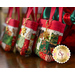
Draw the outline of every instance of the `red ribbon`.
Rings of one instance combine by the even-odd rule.
[[[70,19],[70,14],[68,13],[66,13],[63,17],[65,23],[70,26],[71,24],[72,26],[72,23]]]

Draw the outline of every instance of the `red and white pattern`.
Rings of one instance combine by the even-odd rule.
[[[2,25],[4,26],[3,31],[1,35],[0,42],[0,44],[5,51],[10,51],[11,47],[14,47],[16,41],[16,37],[18,29],[18,27],[13,27],[15,26],[8,25],[5,23]],[[12,38],[12,42],[11,46],[8,45],[2,41],[2,40],[5,35],[3,34],[5,33],[4,30],[6,29],[6,25],[8,28],[8,35],[14,37]],[[6,38],[6,40],[7,40],[7,39]]]
[[[31,37],[34,36],[35,36],[37,29],[38,25],[39,24],[33,21],[27,20],[26,23],[26,25],[24,27],[24,25],[22,22],[22,25],[19,33],[20,37],[23,37],[24,41],[24,44],[23,41],[21,45],[23,46],[20,46],[20,44],[21,42],[16,43],[16,47],[19,52],[20,52],[20,55],[25,55],[25,51],[27,51],[32,52],[32,48],[34,40],[35,39]],[[25,33],[22,33],[22,28],[24,28],[25,27],[26,31]],[[25,19],[27,18],[24,18],[23,17],[23,21],[24,23],[24,19]],[[17,38],[20,39],[18,41],[22,38]]]
[[[46,55],[45,57],[45,61],[49,62],[54,61],[53,57],[50,55]]]

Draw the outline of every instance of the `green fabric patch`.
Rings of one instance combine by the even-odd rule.
[[[20,37],[18,41],[18,45],[21,49],[22,48],[25,40],[25,38],[21,36]]]
[[[41,43],[39,50],[44,53],[47,54],[49,45],[49,42],[45,40],[44,39]]]
[[[50,43],[56,45],[57,45],[59,35],[57,34],[56,36],[53,32],[51,35],[51,38]]]
[[[35,37],[36,36],[32,34],[31,36],[31,40],[33,40]]]
[[[2,42],[3,42],[8,45],[11,45],[12,43],[12,41],[13,37],[8,35],[9,34],[4,34],[4,36],[2,40]]]
[[[39,50],[35,48],[34,50],[35,54],[37,54],[39,57]]]
[[[19,39],[21,36],[22,35],[18,35],[17,43],[18,45]]]

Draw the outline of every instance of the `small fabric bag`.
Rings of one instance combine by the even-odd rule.
[[[29,56],[32,52],[32,46],[34,41],[35,35],[37,30],[38,24],[37,22],[29,20],[29,17],[30,15],[33,11],[33,7],[29,7],[27,11],[27,15],[26,18],[23,18],[22,26],[21,27],[18,38],[16,45],[17,50],[21,53],[19,54],[22,55]],[[34,20],[34,18],[32,19]]]
[[[16,36],[17,34],[20,21],[19,22],[20,18],[20,8],[18,7],[15,8],[15,14],[15,18],[17,15],[16,14],[18,14],[18,19],[18,20],[12,18],[12,15],[13,7],[9,7],[9,9],[7,17],[5,23],[3,25],[4,27],[1,35],[0,44],[5,51],[12,51],[14,47],[16,40]]]
[[[50,16],[49,20],[41,19],[39,21],[39,26],[37,32],[37,37],[36,37],[34,50],[35,54],[37,54],[39,57],[48,62],[54,61],[53,57],[52,56],[52,52],[55,47],[61,43],[62,38],[64,30],[66,25],[62,23],[62,16],[63,8],[61,7],[59,7],[59,21],[53,20],[52,19],[56,9],[56,7],[52,7],[51,10]]]

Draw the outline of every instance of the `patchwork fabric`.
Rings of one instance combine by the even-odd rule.
[[[47,32],[46,32],[46,28],[42,27],[39,27],[38,30],[36,37],[37,37],[36,41],[36,45],[35,46],[34,51],[37,55],[43,59],[48,62],[54,61],[53,57],[52,56],[52,52],[54,48],[59,44],[57,44],[59,40],[59,42],[62,40],[57,39],[61,36],[62,38],[63,35],[64,34],[57,31],[49,29],[47,29]],[[46,33],[46,35],[44,34]]]
[[[34,24],[31,20],[32,24],[27,24],[30,22],[27,22],[25,26],[23,24],[22,26],[19,33],[18,39],[16,45],[17,50],[20,52],[20,55],[30,55],[32,52],[32,48],[35,36],[37,30],[37,25],[38,27],[37,23]],[[36,28],[34,28],[35,26]],[[29,20],[28,19],[28,21],[29,21]]]
[[[33,49],[35,53],[36,54],[41,58],[46,61],[49,62],[54,61],[53,57],[52,56],[52,52],[55,47],[61,43],[62,38],[64,31],[66,25],[62,23],[62,17],[63,7],[60,7],[59,10],[59,21],[53,20],[53,16],[55,12],[56,8],[57,7],[52,7],[51,9],[50,16],[49,20],[44,19],[43,20],[41,16],[41,19],[38,20],[39,26],[37,32],[35,41],[33,47]],[[43,13],[43,12],[45,8],[44,7],[41,15],[42,17]]]
[[[0,42],[2,43],[0,43],[4,50],[6,51],[10,51],[12,47],[13,48],[14,47],[16,39],[17,31],[18,31],[18,27],[14,27],[6,24],[5,22],[4,25],[3,31],[1,35],[1,41]]]
[[[11,45],[12,43],[12,38],[14,38],[6,33],[8,31],[3,32],[5,33],[3,39],[2,37],[2,42],[6,43],[7,45]]]
[[[20,37],[17,44],[18,44],[19,47],[22,48],[24,43],[25,38],[21,36]]]

